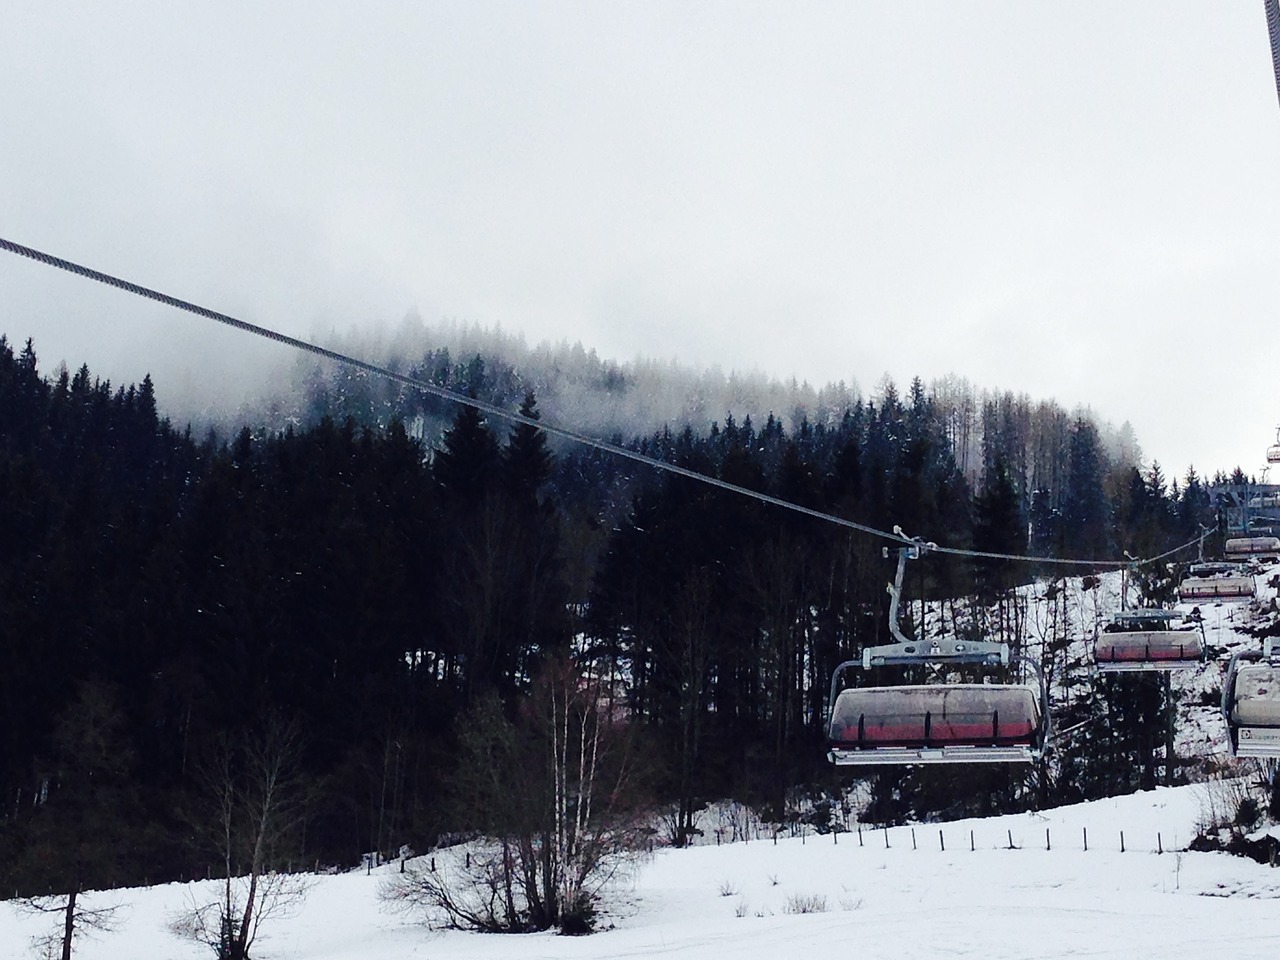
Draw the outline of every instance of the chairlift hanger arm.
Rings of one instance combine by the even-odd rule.
[[[939,550],[938,545],[918,538],[906,538],[901,527],[895,526],[893,533],[911,541],[908,545],[898,548],[898,561],[893,584],[886,586],[891,598],[889,617],[889,628],[897,643],[869,647],[863,649],[862,668],[868,670],[874,667],[926,664],[972,664],[1007,665],[1009,658],[1007,644],[984,641],[918,641],[906,635],[901,629],[900,616],[902,589],[907,561],[921,558],[928,553]],[[889,548],[883,548],[883,556],[889,556]]]

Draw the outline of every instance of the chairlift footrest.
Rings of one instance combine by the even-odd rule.
[[[1028,746],[993,746],[951,745],[935,747],[880,747],[860,749],[832,748],[828,757],[835,766],[915,765],[977,763],[1031,763],[1038,757],[1038,751]]]
[[[1009,664],[1009,649],[1007,644],[988,641],[935,640],[931,641],[887,644],[869,647],[863,650],[862,667],[869,670],[874,667],[939,663],[1005,665]]]
[[[1096,662],[1095,667],[1098,673],[1115,673],[1174,672],[1195,668],[1201,665],[1202,661],[1198,658],[1193,660],[1154,660],[1110,661]]]
[[[1235,733],[1235,755],[1239,757],[1262,758],[1280,758],[1280,728],[1262,727],[1240,727]]]

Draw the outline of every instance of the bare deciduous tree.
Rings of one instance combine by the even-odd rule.
[[[226,738],[217,745],[202,778],[209,817],[199,825],[223,860],[223,889],[219,901],[192,904],[192,909],[174,921],[175,931],[209,945],[219,960],[249,960],[251,948],[266,920],[287,916],[299,906],[309,887],[308,878],[280,870],[297,850],[296,839],[303,820],[305,798],[296,768],[301,738],[295,725],[276,721],[237,742]]]
[[[72,889],[68,894],[54,896],[18,898],[17,905],[20,910],[29,913],[59,917],[57,925],[48,932],[33,939],[32,946],[37,956],[50,959],[71,960],[73,943],[83,936],[114,931],[119,922],[122,905],[117,903],[87,907],[79,890]]]
[[[496,698],[483,698],[467,716],[461,739],[463,758],[453,787],[485,839],[433,859],[431,868],[418,867],[391,877],[382,889],[383,899],[396,906],[434,911],[433,922],[486,931],[513,932],[557,927],[566,932],[587,932],[601,887],[640,845],[631,725],[615,711],[601,681],[564,658],[547,665],[514,723],[506,719]]]

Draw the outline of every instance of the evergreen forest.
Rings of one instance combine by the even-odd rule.
[[[542,671],[567,659],[602,683],[636,737],[641,773],[631,787],[668,815],[670,842],[687,843],[708,800],[735,798],[778,820],[788,816],[797,790],[823,794],[842,780],[826,761],[823,719],[832,668],[869,644],[887,642],[889,559],[868,535],[594,450],[551,444],[537,428],[486,419],[474,409],[345,378],[316,379],[295,422],[196,436],[160,414],[157,384],[111,385],[84,367],[43,374],[32,342],[19,349],[0,336],[0,890],[22,895],[220,875],[208,816],[228,778],[262,760],[261,744],[287,742],[296,809],[277,867],[345,867],[485,829],[487,812],[469,801],[459,760],[477,722],[518,721]],[[953,399],[916,381],[817,415],[723,416],[710,424],[613,438],[646,455],[857,523],[987,552],[1075,558],[1150,556],[1192,539],[1213,520],[1207,483],[1115,456],[1093,419],[1011,398],[987,398],[959,424]],[[938,773],[878,774],[871,819],[1061,803],[1154,782],[1156,746],[1144,727],[1077,740],[1054,774],[982,770],[953,776],[943,791]],[[1051,566],[931,555],[911,568],[905,614],[918,631],[924,599],[995,612],[1018,585],[1063,575]],[[538,418],[539,386],[476,356],[458,363],[431,355],[414,368],[441,384]],[[1072,709],[1135,693],[1101,683]],[[1151,717],[1170,707],[1157,698],[1126,713]]]

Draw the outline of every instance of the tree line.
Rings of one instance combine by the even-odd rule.
[[[437,444],[412,436],[403,419],[328,415],[338,390],[318,384],[309,419],[297,426],[197,438],[160,416],[153,383],[116,388],[82,368],[43,377],[31,342],[19,351],[0,337],[0,681],[0,891],[32,894],[220,874],[222,854],[208,839],[210,774],[232,745],[262,743],[266,731],[291,730],[290,782],[298,787],[294,828],[271,852],[274,867],[341,865],[489,827],[514,814],[476,804],[477,728],[525,745],[548,738],[511,736],[540,695],[539,676],[557,676],[561,691],[599,690],[648,758],[626,782],[668,811],[669,840],[688,842],[706,800],[733,796],[781,818],[796,786],[836,782],[824,759],[823,717],[831,669],[866,645],[888,640],[885,544],[856,532],[594,451],[551,448],[536,427],[493,424],[469,407],[455,408]],[[633,449],[714,477],[884,530],[895,526],[954,547],[1092,558],[1157,552],[1189,538],[1208,517],[1208,492],[1194,473],[1170,485],[1159,469],[1114,459],[1087,417],[1064,424],[1058,469],[1032,469],[1024,434],[1003,427],[998,404],[982,413],[981,469],[973,480],[957,461],[954,420],[919,380],[901,397],[893,387],[817,422],[744,419],[626,439]],[[932,556],[912,570],[907,592],[912,629],[927,629],[925,598],[993,606],[1041,571],[1033,565]],[[929,782],[886,778],[882,798],[891,815],[929,807]],[[537,396],[505,385],[504,401],[537,418]],[[959,802],[991,803],[990,783],[961,782]],[[468,362],[468,390],[488,400],[484,361]],[[240,775],[224,762],[223,788]]]

